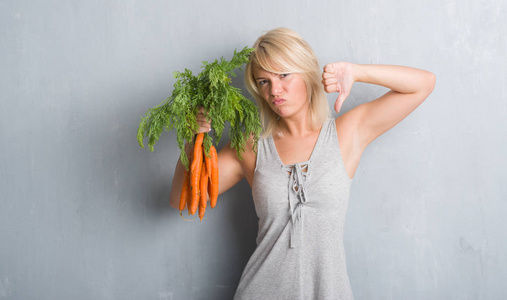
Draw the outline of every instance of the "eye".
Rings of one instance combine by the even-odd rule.
[[[279,74],[280,78],[284,78],[289,76],[290,74],[291,73],[287,73],[285,74],[280,74],[280,76]]]
[[[259,86],[266,84],[264,83],[267,83],[267,80],[262,80],[258,81],[258,83]]]

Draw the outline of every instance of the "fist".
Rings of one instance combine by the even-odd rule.
[[[343,103],[349,94],[351,89],[354,82],[353,69],[353,64],[345,62],[336,62],[334,63],[326,64],[323,69],[322,79],[322,83],[324,87],[324,90],[328,93],[338,92],[339,94],[335,103],[334,109],[338,113]]]
[[[204,108],[205,107],[200,106],[198,109],[198,113],[196,115],[196,120],[199,127],[198,131],[195,133],[202,133],[202,132],[206,133],[210,131],[211,131],[211,121],[207,116],[207,114]]]

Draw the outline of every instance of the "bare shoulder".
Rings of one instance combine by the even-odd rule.
[[[235,148],[232,147],[230,142],[225,145],[218,153],[219,175],[220,180],[219,189],[220,194],[226,191],[240,181],[241,179],[246,178],[250,185],[251,185],[256,162],[256,154],[253,148],[255,140],[251,139],[246,142],[245,148],[239,157]]]
[[[257,143],[256,143],[254,138],[250,137],[245,146],[245,150],[242,154],[242,162],[244,173],[245,176],[250,185],[251,186],[256,165],[257,153]]]

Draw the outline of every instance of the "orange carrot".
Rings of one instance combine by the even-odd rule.
[[[211,171],[210,176],[211,180],[210,193],[210,204],[211,208],[214,208],[217,202],[219,183],[218,159],[216,148],[212,145],[210,149],[211,163]]]
[[[210,153],[208,157],[204,152],[204,147],[203,145],[204,160],[208,176],[209,177],[211,176],[212,166],[212,162],[211,153]],[[210,151],[211,152],[211,148]]]
[[[199,213],[199,217],[201,221],[204,215],[207,204],[208,175],[207,170],[207,169],[205,164],[203,164],[202,167],[200,182],[200,192]]]
[[[202,144],[204,136],[204,133],[198,133],[194,145],[193,154],[193,158],[190,170],[191,170],[190,180],[191,190],[191,194],[189,210],[189,214],[193,216],[197,210],[199,202],[199,187],[200,175],[202,167],[203,156],[202,151]]]
[[[190,194],[190,172],[188,172],[185,168],[184,175],[184,180],[180,196],[180,200],[179,207],[180,213],[184,210],[187,204]]]

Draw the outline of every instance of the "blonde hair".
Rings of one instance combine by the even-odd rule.
[[[277,28],[271,30],[259,37],[253,46],[255,50],[250,54],[250,59],[245,68],[245,83],[248,90],[255,99],[260,109],[260,116],[263,127],[263,131],[262,136],[267,136],[272,134],[279,116],[270,108],[259,92],[253,72],[254,67],[258,67],[268,72],[276,74],[292,73],[296,73],[300,74],[306,84],[307,96],[309,103],[309,110],[307,122],[308,128],[312,130],[319,128],[330,115],[330,111],[327,100],[321,81],[321,72],[317,57],[308,43],[297,33],[287,28]]]

